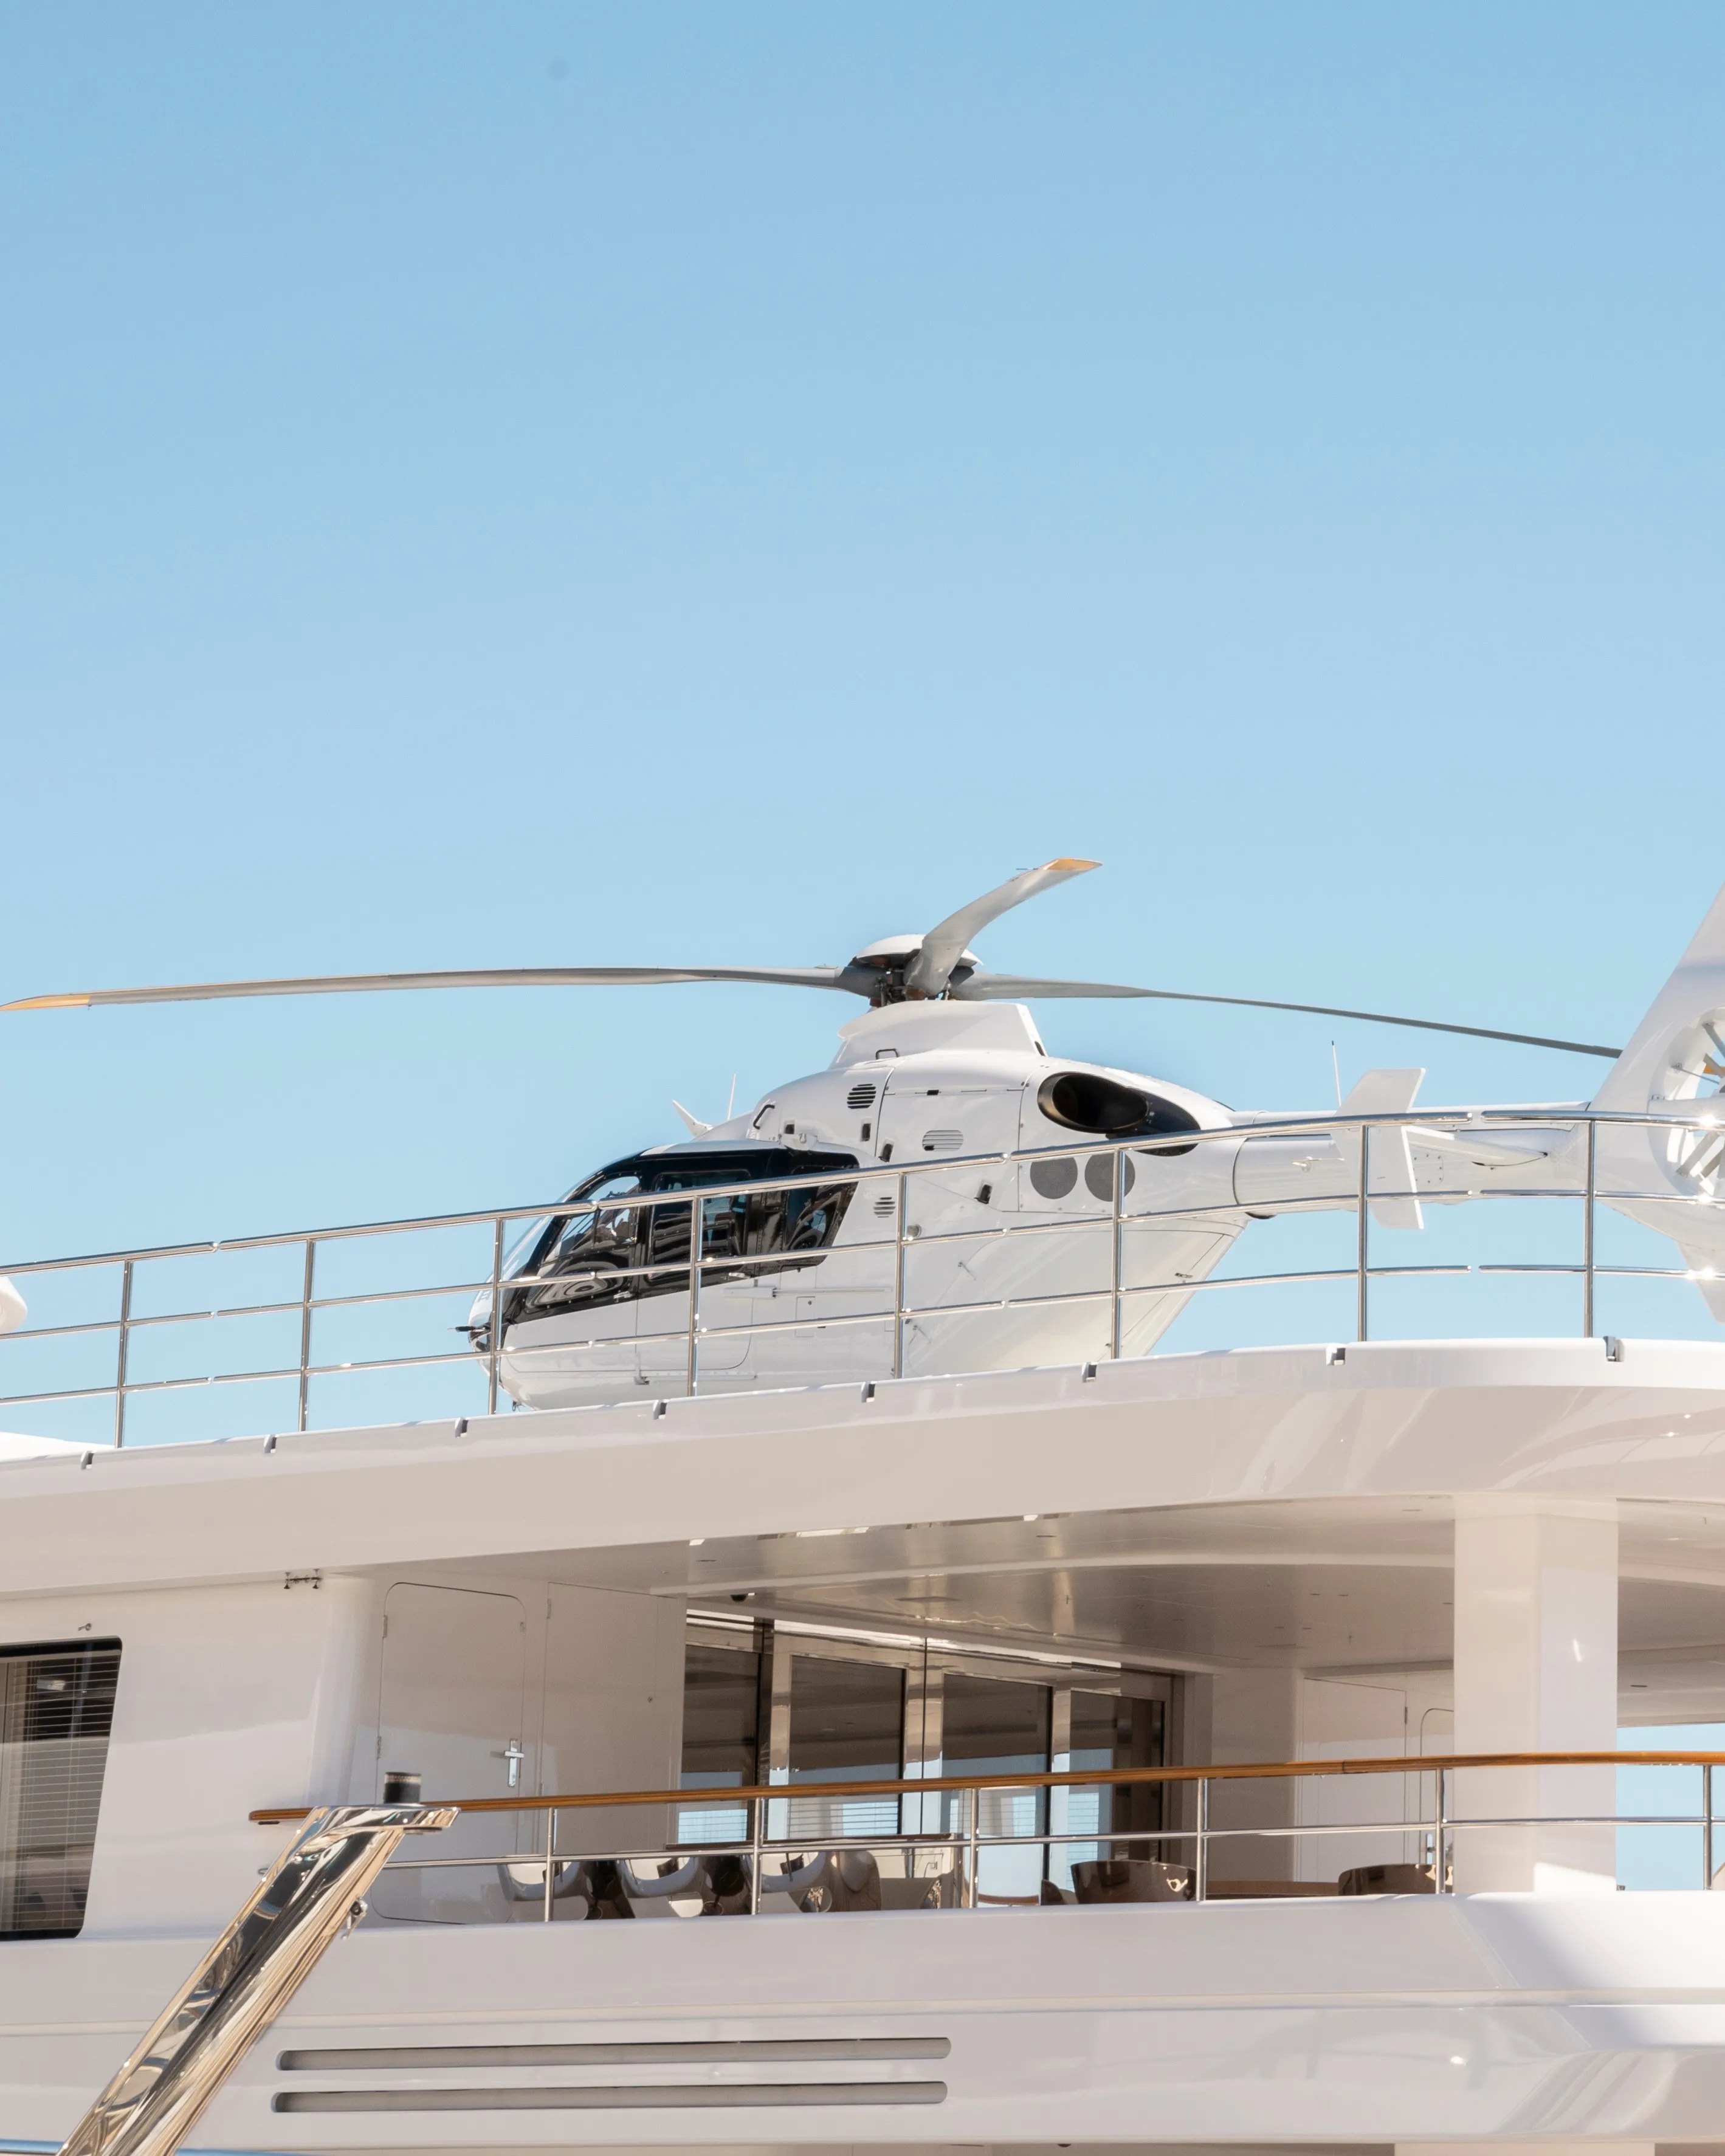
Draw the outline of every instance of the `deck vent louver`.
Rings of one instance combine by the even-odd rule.
[[[877,1088],[874,1084],[864,1082],[853,1086],[847,1096],[847,1106],[851,1111],[860,1111],[871,1106],[876,1096]]]
[[[891,1192],[883,1192],[875,1199],[873,1209],[876,1217],[885,1219],[892,1217],[896,1209],[896,1200]]]

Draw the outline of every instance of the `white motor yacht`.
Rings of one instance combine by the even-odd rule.
[[[937,1142],[888,1158],[837,1126],[708,1133],[538,1207],[15,1265],[0,1470],[0,2149],[95,2156],[624,2148],[1652,2149],[1725,2141],[1725,1933],[1712,1754],[1668,1732],[1725,1720],[1725,1353],[1709,1248],[1720,1151],[1706,1088],[1611,1091],[1652,1052],[1634,1042],[1594,1102],[1484,1114],[1358,1097],[1327,1116],[1240,1119],[1169,1095],[1100,1131],[1068,1113],[1062,1151],[1019,1103],[1072,1101],[1021,1010],[1012,1119],[973,1144],[957,1094],[977,1014],[937,1000],[913,1009],[891,1083]],[[886,1081],[847,1030],[838,1093]],[[244,1400],[252,1435],[211,1435],[212,1403]],[[555,1383],[534,1374],[548,1306]]]

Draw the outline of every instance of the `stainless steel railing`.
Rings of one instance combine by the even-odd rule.
[[[172,2156],[254,2043],[284,2008],[335,1941],[364,1916],[367,1893],[403,1836],[440,1831],[456,1816],[449,1806],[382,1805],[328,1808],[304,1815],[307,1823],[169,2002],[62,2146],[61,2156]]]
[[[1684,1189],[1678,1180],[1602,1183],[1602,1142],[1620,1159],[1634,1133],[1645,1134],[1648,1168],[1661,1133],[1692,1133],[1710,1143],[1725,1114],[1704,1100],[1692,1112],[1625,1115],[1573,1108],[1266,1117],[1217,1130],[973,1154],[577,1202],[565,1197],[528,1205],[6,1263],[0,1269],[25,1286],[100,1270],[114,1275],[114,1315],[25,1327],[0,1339],[0,1378],[33,1345],[112,1340],[112,1371],[69,1386],[0,1389],[0,1411],[110,1399],[113,1442],[126,1441],[128,1404],[146,1395],[273,1382],[295,1388],[296,1428],[307,1429],[318,1380],[457,1366],[483,1369],[486,1412],[497,1411],[508,1348],[495,1317],[506,1296],[570,1283],[564,1273],[506,1276],[505,1259],[512,1224],[684,1207],[691,1216],[687,1251],[608,1270],[608,1281],[642,1281],[644,1303],[681,1302],[677,1322],[637,1340],[682,1343],[684,1389],[699,1391],[703,1346],[744,1337],[891,1325],[891,1374],[905,1373],[906,1328],[916,1322],[990,1307],[1028,1312],[1066,1303],[1105,1309],[1109,1354],[1122,1354],[1127,1312],[1137,1297],[1353,1281],[1354,1337],[1370,1337],[1374,1283],[1495,1275],[1571,1276],[1580,1285],[1579,1332],[1594,1335],[1601,1281],[1705,1278],[1694,1266],[1610,1264],[1599,1256],[1597,1219],[1602,1204],[1719,1241],[1725,1178],[1716,1168]],[[1127,1204],[1129,1161],[1271,1139],[1358,1136],[1359,1158],[1352,1190],[1280,1196],[1271,1209],[1281,1217],[1351,1209],[1357,1219],[1353,1264],[1134,1283],[1124,1262],[1133,1234],[1247,1214],[1245,1202],[1230,1194],[1184,1204]],[[1576,1166],[1554,1180],[1506,1179],[1466,1193],[1468,1201],[1559,1199],[1580,1202],[1581,1245],[1574,1260],[1389,1265],[1373,1261],[1372,1210],[1389,1202],[1455,1195],[1418,1183],[1387,1184],[1374,1178],[1374,1138],[1506,1133],[1519,1128],[1558,1133]],[[772,1323],[714,1324],[703,1307],[703,1288],[723,1277],[765,1276],[832,1257],[834,1247],[750,1257],[713,1254],[705,1241],[712,1201],[852,1187],[854,1208],[871,1191],[891,1197],[892,1235],[865,1245],[891,1257],[880,1309]],[[1004,1296],[997,1303],[917,1301],[910,1294],[908,1256],[944,1245],[974,1247],[982,1237],[1060,1238],[1096,1231],[1111,1233],[1108,1285]],[[982,1169],[1024,1172],[1051,1158],[1109,1162],[1095,1210],[1059,1214],[1020,1213],[976,1227],[924,1232],[912,1218],[914,1196],[927,1182]],[[316,1352],[320,1322],[339,1312],[485,1295],[493,1317],[488,1346],[321,1359]],[[352,1292],[320,1292],[320,1262],[343,1247],[475,1228],[488,1231],[488,1265],[481,1276]],[[141,1341],[171,1327],[275,1317],[297,1322],[297,1353],[232,1369],[141,1378],[133,1360]],[[292,1258],[298,1291],[203,1308],[140,1309],[138,1290],[146,1270],[274,1250]],[[655,1280],[682,1284],[652,1292]]]
[[[552,1922],[567,1878],[578,1866],[649,1866],[715,1857],[741,1858],[747,1867],[747,1902],[729,1913],[762,1914],[764,1899],[783,1885],[766,1866],[806,1851],[891,1853],[905,1861],[906,1878],[938,1879],[927,1860],[947,1855],[963,1908],[1037,1898],[988,1894],[980,1885],[983,1859],[991,1851],[1126,1850],[1173,1856],[1187,1877],[1167,1898],[1238,1898],[1239,1881],[1216,1875],[1214,1854],[1223,1845],[1391,1840],[1421,1845],[1414,1866],[1430,1882],[1421,1891],[1454,1893],[1457,1839],[1491,1830],[1587,1826],[1696,1830],[1701,1890],[1717,1890],[1715,1769],[1725,1767],[1725,1752],[1653,1750],[1437,1755],[1183,1767],[1094,1769],[771,1784],[728,1789],[639,1791],[467,1800],[456,1807],[465,1816],[496,1813],[543,1820],[534,1843],[484,1853],[390,1861],[392,1874],[535,1874],[509,1907],[536,1907],[539,1921]],[[1700,1810],[1690,1813],[1487,1813],[1457,1806],[1457,1774],[1564,1768],[1694,1768],[1701,1773]],[[1269,1781],[1352,1780],[1396,1776],[1430,1787],[1414,1818],[1246,1825],[1215,1823],[1213,1800],[1219,1788]],[[1143,1830],[1103,1824],[1010,1834],[983,1830],[983,1799],[1090,1789],[1127,1791],[1137,1787],[1191,1794],[1190,1819]],[[631,1809],[743,1811],[748,1825],[744,1835],[571,1851],[559,1846],[559,1822],[569,1815]],[[951,1804],[961,1814],[957,1826],[927,1831],[834,1833],[795,1822],[789,1808],[873,1799],[910,1804]],[[249,1815],[259,1825],[306,1817],[300,1808],[262,1808]],[[642,1902],[663,1895],[665,1882],[649,1873],[634,1882]],[[1246,1881],[1273,1892],[1276,1881]]]

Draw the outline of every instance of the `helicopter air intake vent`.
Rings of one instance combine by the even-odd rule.
[[[872,1083],[860,1083],[850,1089],[847,1097],[847,1106],[852,1111],[863,1111],[870,1107],[875,1098],[877,1089]]]
[[[876,1217],[883,1219],[891,1218],[896,1210],[896,1198],[889,1192],[885,1192],[875,1198],[873,1209]]]
[[[961,1148],[963,1142],[962,1132],[956,1129],[941,1128],[928,1131],[924,1133],[922,1143],[924,1152],[956,1152]]]
[[[1093,1072],[1062,1070],[1042,1082],[1036,1096],[1040,1112],[1050,1121],[1067,1128],[1116,1138],[1129,1136],[1153,1136],[1199,1129],[1198,1119],[1176,1104]],[[1189,1146],[1163,1148],[1166,1157],[1192,1150]]]

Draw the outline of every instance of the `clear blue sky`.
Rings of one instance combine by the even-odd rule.
[[[1606,1040],[1626,1034],[1725,874],[1719,808],[1725,14],[1715,5],[638,5],[62,4],[0,13],[0,624],[8,993],[240,974],[511,963],[833,961],[1057,852],[1097,855],[1106,869],[996,926],[983,948],[994,966],[1386,1007]],[[680,988],[196,1007],[0,1021],[0,1240],[10,1257],[534,1198],[630,1145],[673,1136],[672,1092],[706,1113],[825,1060],[848,1004],[809,993]],[[1429,1099],[1578,1096],[1593,1065],[1330,1024],[1155,1006],[1046,1007],[1050,1039],[1260,1107],[1321,1105],[1331,1067],[1430,1060]]]

